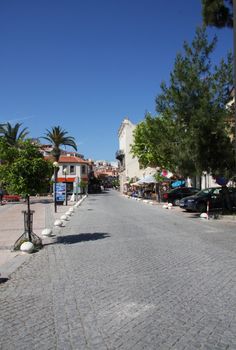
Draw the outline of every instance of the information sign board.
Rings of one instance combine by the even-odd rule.
[[[64,183],[56,183],[56,201],[59,202],[63,202],[65,199],[66,184]]]

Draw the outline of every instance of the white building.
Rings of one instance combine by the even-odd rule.
[[[145,176],[145,175],[154,174],[156,171],[156,169],[150,168],[143,169],[141,168],[137,157],[133,157],[131,153],[131,146],[133,142],[133,132],[137,126],[131,122],[128,118],[125,118],[121,124],[118,132],[119,142],[119,149],[116,153],[116,158],[119,162],[119,169],[120,189],[123,194],[124,190],[124,185],[132,179],[135,181]]]
[[[73,192],[73,184],[77,178],[79,182],[82,181],[87,184],[88,182],[89,162],[79,157],[72,153],[68,153],[70,154],[66,154],[60,155],[59,162],[59,167],[57,177],[57,182],[62,182],[67,183],[67,188],[68,192]],[[53,157],[51,155],[49,156],[45,156],[45,160],[46,159],[53,161]]]

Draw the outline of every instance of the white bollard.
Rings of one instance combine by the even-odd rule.
[[[48,228],[44,228],[46,229],[43,229],[41,234],[44,236],[49,237],[52,235],[52,229]]]
[[[32,242],[25,242],[21,244],[20,249],[22,252],[28,253],[32,253],[34,249],[34,246]]]
[[[54,225],[54,226],[61,227],[63,224],[64,223],[60,220],[55,220]]]
[[[200,216],[201,219],[206,220],[209,218],[207,213],[201,213]]]

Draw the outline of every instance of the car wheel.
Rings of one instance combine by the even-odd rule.
[[[173,202],[174,207],[175,206],[178,206],[180,202],[180,200],[179,199],[175,199]]]
[[[207,211],[207,207],[205,203],[199,203],[197,206],[198,211],[201,213],[206,212]]]

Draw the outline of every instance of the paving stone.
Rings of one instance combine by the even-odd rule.
[[[20,349],[29,350],[35,349],[110,350],[139,350],[143,349],[178,350],[204,349],[217,350],[236,349],[236,238],[234,225],[224,226],[218,222],[212,221],[204,222],[177,214],[173,211],[165,211],[157,206],[147,206],[140,202],[130,201],[114,192],[89,196],[75,212],[66,226],[58,231],[58,240],[33,255],[12,275],[10,280],[0,286],[0,350]]]

